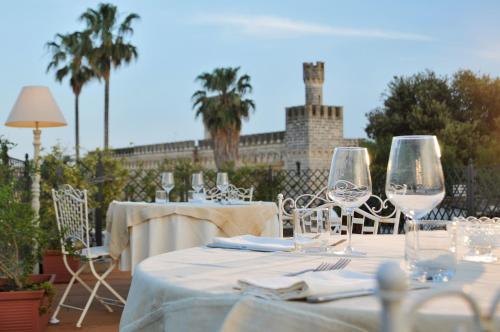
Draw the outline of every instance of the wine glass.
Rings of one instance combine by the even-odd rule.
[[[196,194],[203,190],[204,184],[203,173],[199,172],[200,173],[193,173],[192,176],[192,187]]]
[[[394,206],[399,209],[407,218],[405,224],[405,259],[408,270],[413,278],[420,281],[448,281],[453,274],[448,263],[451,259],[443,259],[450,256],[448,252],[437,247],[436,237],[432,222],[420,220],[443,200],[445,193],[444,177],[440,160],[440,150],[436,136],[418,136],[401,136],[393,138],[387,170],[386,185],[386,195]],[[432,238],[435,242],[428,243],[427,238]]]
[[[348,240],[346,248],[338,254],[354,256],[365,254],[354,250],[351,245],[352,225],[352,218],[354,213],[354,209],[359,207],[363,204],[370,198],[372,191],[372,186],[369,168],[369,158],[367,149],[359,147],[339,147],[334,150],[328,182],[328,194],[329,198],[341,206],[347,216],[347,226]]]
[[[434,208],[443,200],[445,193],[444,177],[440,160],[440,148],[436,137],[429,135],[417,135],[413,136],[398,136],[393,138],[387,170],[386,185],[386,194],[392,204],[398,208],[408,217],[414,220],[420,219],[430,212]]]
[[[227,191],[229,186],[229,182],[227,173],[223,172],[219,172],[218,174],[217,172],[216,185],[218,189],[221,193],[221,201],[225,194]]]
[[[167,193],[166,198],[166,202],[169,202],[169,196],[170,192],[174,187],[175,183],[174,180],[174,176],[172,172],[165,172],[161,173],[161,183],[162,187],[165,191]]]

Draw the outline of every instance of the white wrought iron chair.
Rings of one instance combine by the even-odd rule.
[[[88,216],[87,191],[75,189],[68,185],[64,185],[58,190],[53,189],[52,193],[58,228],[61,238],[61,245],[64,263],[68,271],[71,273],[72,277],[64,292],[54,313],[53,314],[50,323],[55,324],[59,323],[57,316],[61,307],[66,308],[80,310],[82,311],[76,326],[80,327],[94,298],[100,302],[109,312],[114,312],[109,305],[123,306],[126,302],[120,294],[113,289],[105,279],[113,270],[117,263],[111,258],[107,246],[92,247],[90,241]],[[84,308],[77,307],[70,305],[64,303],[76,280],[91,294]],[[73,249],[68,249],[68,242],[73,242],[72,245],[79,244],[79,248],[74,248],[75,254],[79,255],[82,262],[81,266],[76,271],[72,270],[67,261],[67,257]],[[92,275],[98,280],[92,289],[79,275],[89,266]],[[101,285],[107,288],[117,299],[105,298],[97,295],[97,291]],[[109,261],[109,266],[105,272],[101,274],[98,273],[94,264],[98,262]]]
[[[304,194],[300,195],[295,198],[284,198],[283,194],[278,194],[278,216],[281,236],[283,236],[283,230],[287,228],[293,228],[293,218],[292,211],[295,209],[305,210],[310,209],[315,210],[325,208],[329,209],[333,233],[340,233],[347,230],[347,226],[342,224],[343,217],[345,216],[344,211],[328,197],[327,188],[325,187],[316,194]],[[376,203],[370,206],[370,200],[361,207],[354,210],[354,216],[352,219],[353,225],[361,225],[361,234],[378,234],[380,226],[384,224],[392,225],[392,234],[397,234],[399,229],[399,222],[401,213],[398,209],[390,208],[388,200],[382,200],[379,196],[373,195],[369,198]],[[335,208],[340,209],[341,214],[339,215],[335,212]]]
[[[499,327],[495,325],[495,314],[500,304],[500,290],[496,294],[487,313],[481,312],[481,308],[474,298],[461,289],[447,287],[430,291],[424,296],[419,297],[418,300],[406,306],[403,305],[407,291],[407,276],[401,269],[398,263],[394,262],[387,262],[380,265],[377,272],[377,280],[378,286],[377,295],[382,305],[381,322],[380,331],[385,332],[409,332],[415,329],[416,316],[420,308],[437,298],[450,297],[461,298],[470,309],[472,314],[471,318],[472,322],[471,329],[466,331],[483,332],[499,332]],[[464,331],[461,327],[457,326],[456,331]]]
[[[229,184],[228,189],[224,194],[216,187],[211,189],[206,192],[206,199],[214,201],[221,200],[227,200],[252,201],[253,199],[253,193],[254,189],[253,187],[247,188],[239,188],[233,185],[234,184]]]

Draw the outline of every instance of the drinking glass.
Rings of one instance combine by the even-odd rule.
[[[442,220],[415,220],[411,219],[407,220],[405,238],[405,256],[407,265],[411,273],[411,277],[416,280],[422,282],[446,282],[450,281],[455,273],[457,256],[456,249],[456,238],[453,233],[457,230],[449,230],[455,226],[453,222]]]
[[[174,187],[175,183],[174,180],[174,176],[172,172],[163,172],[161,175],[161,183],[162,187],[165,191],[167,193],[166,198],[166,202],[169,202],[169,196],[170,192]]]
[[[166,203],[167,201],[166,196],[167,198],[166,192],[163,190],[158,190],[160,191],[156,191],[155,199],[155,203]]]
[[[466,261],[489,263],[495,262],[499,259],[495,254],[494,249],[498,247],[498,242],[500,238],[500,223],[496,217],[492,219],[485,217],[478,218],[470,217],[466,218],[460,217],[455,219],[457,227],[458,259],[462,259]]]
[[[440,150],[438,142],[435,136],[417,136],[401,136],[393,138],[387,170],[386,185],[386,194],[392,204],[401,210],[407,217],[417,220],[425,216],[443,200],[445,193],[444,178],[440,158]]]
[[[227,173],[223,172],[219,172],[218,174],[217,172],[216,185],[218,189],[221,193],[221,199],[226,196],[225,195],[229,187],[229,182]]]
[[[354,250],[351,245],[352,225],[352,218],[354,213],[354,209],[359,207],[367,201],[371,195],[372,191],[372,186],[369,168],[369,158],[367,149],[358,147],[339,147],[334,150],[328,182],[328,196],[344,210],[347,216],[347,226],[348,240],[347,245],[343,251],[336,253],[345,255],[354,256],[364,255],[363,253]]]
[[[331,228],[330,209],[326,208],[299,208],[294,211],[294,242],[295,250],[301,252],[323,252],[327,251],[331,241]]]
[[[199,172],[201,173],[193,173],[192,176],[192,187],[195,192],[195,193],[199,193],[203,188],[204,186],[203,173]]]

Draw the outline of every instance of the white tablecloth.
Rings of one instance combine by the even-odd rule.
[[[321,304],[310,304],[298,301],[285,302],[260,300],[253,298],[240,296],[234,288],[241,277],[275,276],[316,266],[322,261],[336,261],[335,257],[282,252],[268,253],[198,247],[157,256],[144,261],[136,269],[119,328],[123,332],[148,331],[357,331],[378,331],[380,305],[376,296],[347,299]],[[445,286],[462,288],[476,298],[483,311],[488,308],[496,290],[500,287],[500,263],[486,264],[466,262],[459,262],[454,279]],[[374,274],[381,261],[394,260],[402,263],[404,247],[404,237],[400,235],[353,235],[354,248],[369,253],[364,257],[353,258],[347,269]],[[417,331],[452,331],[454,324],[470,321],[469,311],[459,300],[444,298],[433,302],[421,310],[417,320]],[[409,292],[409,302],[422,294],[425,290]]]
[[[120,269],[125,271],[132,270],[140,262],[148,257],[176,250],[194,247],[207,244],[216,236],[224,237],[248,234],[260,236],[279,236],[279,227],[276,204],[271,202],[254,202],[237,205],[222,205],[214,203],[176,203],[160,204],[136,202],[115,202],[110,203],[107,214],[107,243],[114,258],[120,258]]]

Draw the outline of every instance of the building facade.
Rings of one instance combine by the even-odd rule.
[[[343,135],[343,107],[323,105],[324,62],[303,63],[303,77],[305,85],[305,105],[286,107],[285,112],[286,131],[280,131],[240,136],[238,165],[266,164],[275,168],[296,169],[329,169],[333,149],[338,146],[358,146],[358,139],[346,139]],[[205,135],[205,139],[197,141],[193,140],[178,142],[145,145],[114,149],[117,157],[123,158],[126,167],[130,169],[140,168],[157,168],[167,159],[190,159],[208,168],[215,168],[211,140]]]

